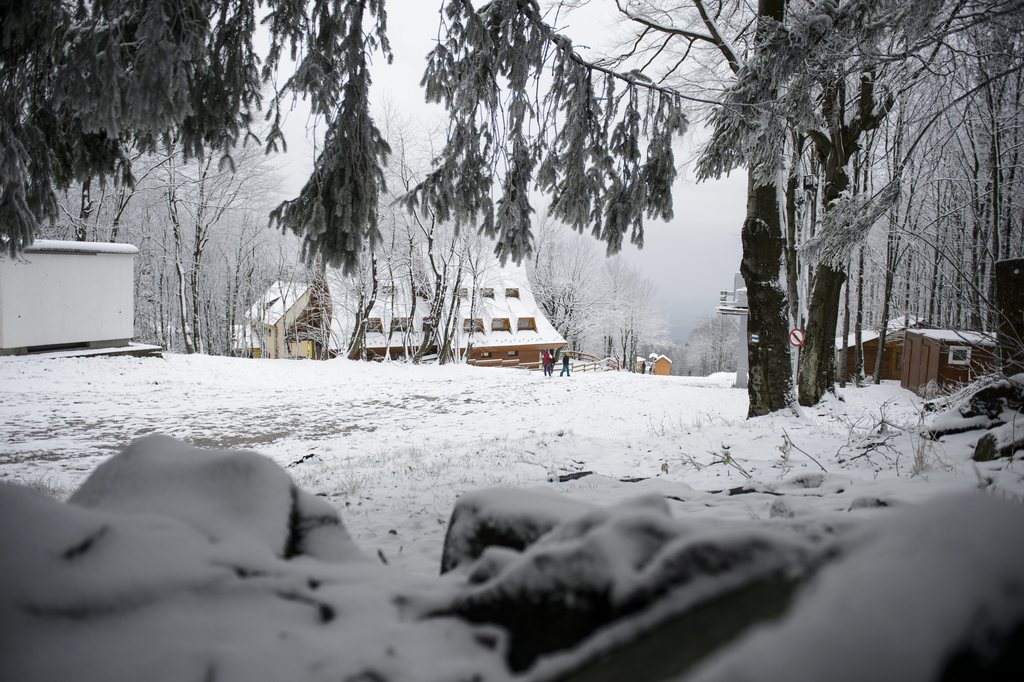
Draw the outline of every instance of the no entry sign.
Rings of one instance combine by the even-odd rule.
[[[796,327],[789,332],[789,341],[792,346],[799,348],[804,344],[805,338],[805,330]]]

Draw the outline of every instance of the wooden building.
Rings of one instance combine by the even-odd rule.
[[[908,327],[912,329],[925,326],[920,319],[899,317],[889,320],[888,324],[880,374],[882,380],[901,380],[905,333]],[[873,376],[878,356],[880,336],[879,331],[864,329],[861,335],[861,343],[863,355],[863,369],[865,376]],[[846,378],[854,377],[856,371],[855,335],[851,334],[846,341],[847,352],[846,359]],[[842,337],[838,337],[835,343],[837,380],[842,369]]]
[[[328,342],[331,322],[331,300],[329,290],[320,279],[311,284],[289,281],[274,282],[250,310],[248,323],[239,335],[241,352],[252,357],[321,359],[331,356]]]
[[[455,342],[466,362],[471,365],[502,367],[539,364],[545,349],[557,354],[567,343],[546,317],[532,294],[524,268],[495,267],[480,277],[474,286],[469,283],[459,289],[459,308]],[[371,357],[400,357],[416,351],[434,321],[422,315],[430,308],[428,302],[420,297],[416,306],[412,306],[410,292],[397,289],[386,289],[381,292],[367,320],[366,348]],[[438,349],[431,347],[425,352],[434,354]]]
[[[901,378],[901,386],[920,394],[967,383],[982,375],[995,369],[998,364],[995,339],[993,335],[981,332],[934,329],[906,330]]]
[[[650,368],[651,366],[650,373],[657,375],[667,376],[671,374],[672,360],[662,354],[656,356],[652,356],[648,361]]]

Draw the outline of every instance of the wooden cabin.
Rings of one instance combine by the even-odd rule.
[[[670,375],[671,373],[672,360],[662,354],[648,360],[652,369],[650,371],[652,374],[666,376]]]
[[[904,347],[904,337],[907,328],[917,328],[925,326],[920,319],[899,317],[889,320],[888,324],[880,374],[882,380],[901,380]],[[865,376],[873,376],[879,349],[880,333],[876,330],[863,329],[861,336],[861,343],[863,355],[863,369]],[[851,334],[846,341],[847,352],[846,361],[846,378],[854,377],[856,371],[855,335]],[[837,379],[841,379],[843,337],[837,337],[835,342]]]
[[[566,346],[566,342],[546,317],[533,295],[524,268],[494,267],[476,281],[459,288],[459,322],[456,321],[457,345],[467,364],[492,367],[539,366],[544,349],[555,354]],[[435,323],[423,314],[430,306],[421,295],[417,305],[412,306],[412,294],[399,288],[382,291],[368,317],[365,341],[367,352],[374,358],[397,358],[417,350]],[[437,352],[436,346],[427,348],[428,354]]]
[[[972,381],[979,376],[992,371],[999,365],[995,337],[989,333],[940,329],[906,330],[901,378],[901,386],[922,395],[929,392],[948,388]]]

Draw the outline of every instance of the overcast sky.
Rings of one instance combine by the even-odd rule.
[[[741,172],[721,181],[695,184],[685,168],[681,168],[674,192],[674,218],[671,222],[645,221],[645,249],[628,246],[623,253],[629,261],[640,266],[657,287],[659,306],[668,319],[672,337],[681,342],[700,318],[713,314],[720,288],[730,288],[741,255],[740,230],[745,210],[745,173]],[[387,0],[388,32],[394,53],[394,61],[390,66],[378,55],[374,56],[372,97],[381,110],[386,102],[398,111],[400,117],[427,129],[444,121],[442,108],[425,104],[419,83],[427,54],[437,37],[439,0]],[[289,198],[295,196],[312,170],[313,152],[307,110],[300,107],[290,114],[286,127],[290,152],[281,160],[286,179],[283,189]],[[575,40],[598,44],[586,34],[609,35],[615,32],[615,25],[586,17],[574,18],[571,32]],[[680,143],[677,164],[693,157],[687,143]]]

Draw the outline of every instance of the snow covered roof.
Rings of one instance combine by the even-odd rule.
[[[659,354],[658,356],[654,358],[654,362],[655,361],[663,359],[667,361],[671,364],[672,360],[663,354]]]
[[[475,283],[471,280],[466,280],[460,288],[466,290],[467,295],[461,299],[457,328],[461,336],[461,346],[471,344],[476,348],[496,348],[531,345],[563,346],[566,342],[546,317],[537,303],[529,284],[524,268],[511,266],[501,267],[494,266],[478,276]],[[388,344],[388,332],[394,319],[410,317],[408,295],[398,291],[395,296],[380,297],[375,304],[369,317],[381,320],[382,333],[367,333],[366,346],[372,348],[382,348]],[[391,347],[401,347],[405,336],[413,347],[421,341],[425,305],[418,305],[415,316],[410,321],[411,331],[405,335],[396,329],[391,335]],[[464,320],[480,319],[484,330],[464,332]],[[493,329],[494,320],[508,320],[508,329]],[[532,324],[525,322],[530,328],[520,329],[520,320],[531,320]]]
[[[887,338],[896,333],[903,332],[909,328],[915,328],[923,322],[923,319],[911,316],[907,317],[901,316],[892,318],[887,322]],[[879,331],[874,329],[862,329],[862,343],[864,343],[878,339],[880,335]],[[854,347],[856,342],[855,334],[851,334],[847,337],[846,346],[850,348]],[[836,350],[841,350],[843,343],[842,335],[835,338],[835,346]]]
[[[53,240],[38,239],[23,250],[27,253],[40,252],[83,253],[97,254],[101,253],[114,254],[127,254],[132,255],[138,253],[138,248],[133,245],[124,243],[92,242]]]
[[[249,312],[249,320],[258,321],[270,324],[276,324],[291,306],[295,304],[308,288],[308,284],[291,280],[280,280],[272,283],[264,293],[262,297],[255,302]]]
[[[912,332],[927,338],[947,343],[965,343],[971,345],[996,345],[995,336],[989,333],[983,332],[967,331],[943,329],[919,329]]]

